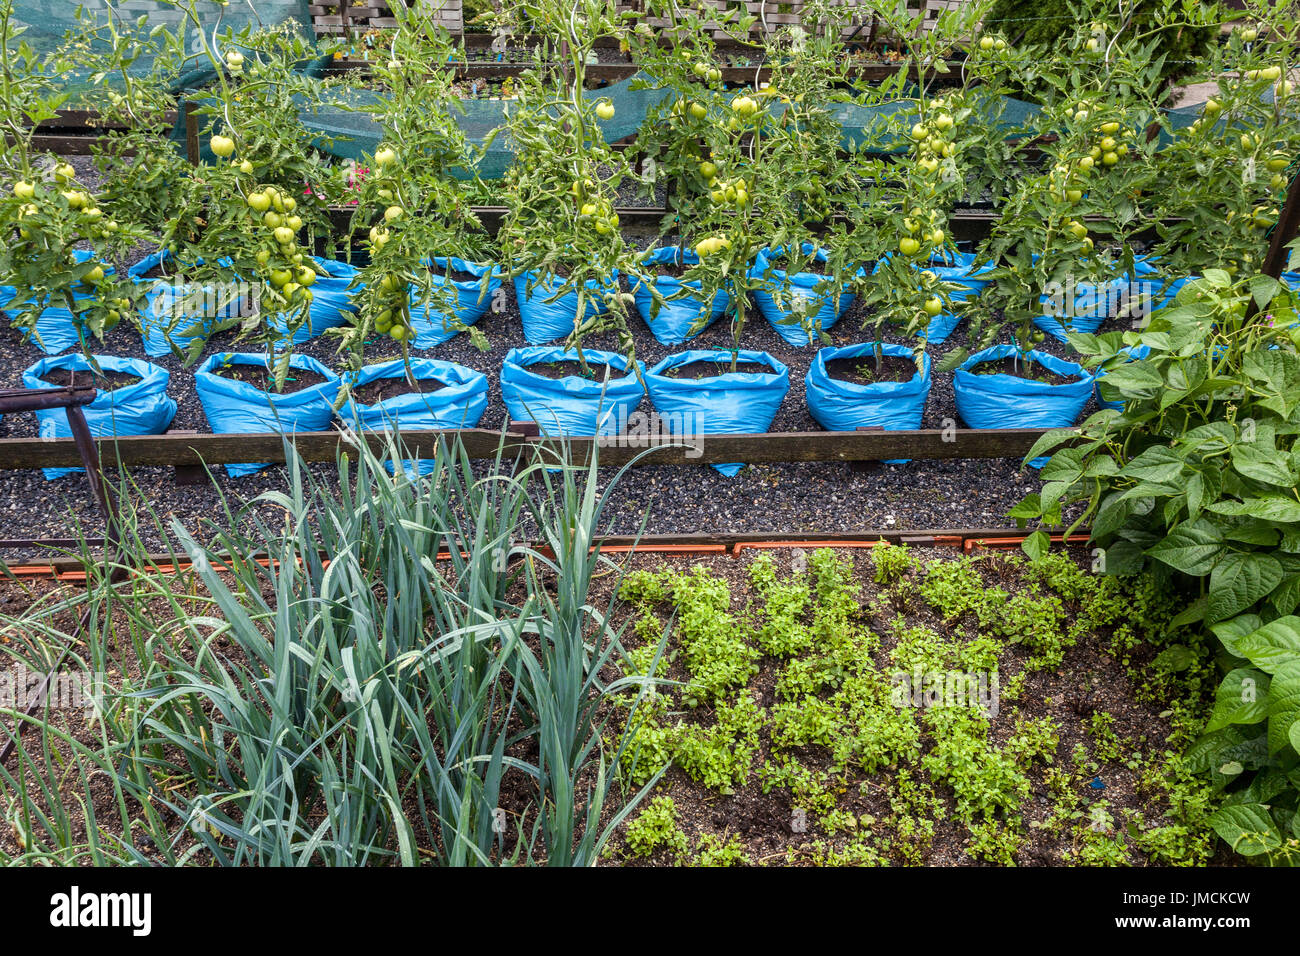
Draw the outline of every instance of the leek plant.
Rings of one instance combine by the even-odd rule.
[[[621,570],[592,547],[608,492],[597,497],[597,465],[551,471],[539,462],[510,471],[501,457],[480,477],[461,448],[441,446],[427,477],[384,467],[410,457],[395,436],[383,457],[362,442],[339,456],[337,474],[319,478],[290,451],[286,486],[237,509],[224,500],[217,519],[200,533],[172,520],[169,530],[190,570],[172,577],[145,565],[122,584],[93,573],[86,596],[95,622],[77,661],[133,675],[108,694],[96,719],[98,744],[68,733],[28,731],[4,775],[8,818],[22,822],[19,861],[249,865],[589,865],[658,776],[637,792],[623,790],[634,713],[608,703],[645,678],[619,678],[623,647],[610,606],[595,607],[588,591],[596,575],[611,575],[614,595]],[[114,788],[112,821],[95,818],[93,782],[103,776]],[[47,621],[42,646],[61,647],[69,638]],[[142,553],[140,531],[128,520],[128,536]]]

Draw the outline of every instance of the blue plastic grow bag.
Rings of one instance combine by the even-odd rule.
[[[530,371],[529,366],[551,362],[578,361],[578,351],[554,347],[528,347],[510,350],[505,357],[500,378],[503,398],[512,421],[536,421],[542,434],[554,436],[607,436],[620,434],[645,393],[645,389],[623,355],[613,352],[584,349],[583,355],[588,363],[602,364],[626,373],[607,382],[572,376],[555,379]],[[644,373],[644,365],[638,361],[637,368]]]
[[[933,317],[925,328],[917,332],[918,337],[923,338],[927,343],[937,345],[944,343],[951,335],[960,323],[963,317],[954,313],[942,312],[938,315]]]
[[[929,271],[943,281],[960,287],[950,292],[949,297],[953,302],[959,303],[980,295],[993,281],[985,277],[996,268],[992,261],[977,264],[975,254],[944,250],[932,253],[927,263],[914,263],[912,267],[918,271]],[[886,253],[873,269],[873,275],[882,270],[884,261],[892,258],[893,253]]]
[[[789,368],[763,351],[742,350],[735,354],[738,363],[760,363],[772,369],[775,374],[726,371],[732,360],[732,352],[715,350],[692,350],[666,357],[646,373],[646,383],[654,407],[671,433],[677,435],[742,434],[765,432],[770,426],[789,388]],[[710,362],[719,364],[719,375],[699,379],[679,379],[666,376],[670,369],[695,362]],[[744,467],[743,462],[712,465],[723,474],[731,478]]]
[[[761,313],[785,341],[791,345],[801,347],[820,343],[820,333],[829,330],[852,304],[857,296],[831,286],[832,280],[826,276],[806,272],[790,273],[773,267],[773,262],[782,257],[786,247],[759,249],[749,272],[750,279],[762,284],[753,289],[753,295]],[[829,252],[805,241],[801,247],[804,255],[823,263],[829,261]],[[802,314],[816,305],[816,312],[808,318]],[[856,274],[865,274],[860,267]],[[829,286],[822,291],[818,286]]]
[[[1094,333],[1107,318],[1116,315],[1136,299],[1139,304],[1149,303],[1148,314],[1152,314],[1170,304],[1179,290],[1194,277],[1185,277],[1169,280],[1161,274],[1153,261],[1143,257],[1135,257],[1134,272],[1101,284],[1081,283],[1074,287],[1069,316],[1042,315],[1034,319],[1034,325],[1061,342],[1068,342],[1067,332]],[[1040,297],[1040,303],[1049,304],[1053,297],[1045,294]],[[1140,315],[1133,315],[1134,320],[1140,319]]]
[[[823,348],[818,351],[805,379],[807,404],[810,412],[821,426],[831,431],[852,431],[865,427],[880,426],[887,430],[906,430],[920,427],[931,384],[931,361],[928,354],[921,353],[921,369],[907,382],[878,382],[863,384],[836,379],[827,372],[826,363],[835,359],[854,358],[874,359],[877,343],[869,342],[840,347]],[[906,346],[880,343],[881,355],[910,359],[915,357],[914,351]],[[890,463],[903,463],[907,460],[886,460]]]
[[[632,281],[636,307],[656,340],[665,345],[681,344],[698,335],[721,317],[730,306],[730,297],[724,289],[716,293],[710,306],[701,301],[701,283],[697,280],[685,280],[672,276],[654,274],[654,267],[666,264],[697,265],[701,259],[693,250],[676,247],[661,247],[653,250],[643,260],[646,272],[628,277]],[[657,314],[653,314],[652,285],[664,300]],[[681,292],[685,288],[695,292]]]
[[[146,291],[146,305],[140,316],[143,348],[151,357],[163,357],[173,354],[172,345],[184,352],[197,340],[206,340],[220,322],[240,315],[242,300],[234,297],[222,304],[215,289],[175,283],[165,278],[145,278],[146,273],[172,259],[167,250],[160,250],[130,267],[127,274],[135,284],[150,286]]]
[[[1014,344],[1001,344],[973,354],[954,372],[953,384],[957,411],[967,426],[974,429],[1067,427],[1073,425],[1093,394],[1095,377],[1078,365],[1036,350],[1021,354]],[[1031,359],[1044,368],[1059,375],[1077,377],[1077,381],[1054,385],[1007,374],[973,374],[970,369],[984,362],[1017,356]],[[1030,462],[1035,467],[1040,467],[1049,459],[1042,457]]]
[[[455,298],[454,319],[465,325],[473,325],[487,312],[497,291],[501,285],[501,271],[498,265],[473,263],[454,257],[435,257],[425,262],[474,275],[478,281],[454,281],[436,274],[431,277],[436,291],[427,303],[419,300],[413,288],[411,295],[411,322],[415,334],[411,344],[417,349],[429,349],[452,339],[461,330],[450,325],[437,292],[437,287],[449,287]],[[486,293],[480,280],[491,272]]]
[[[929,264],[921,267],[934,273],[943,281],[956,284],[961,287],[950,294],[952,300],[958,302],[980,295],[993,281],[985,277],[994,270],[995,264],[990,261],[977,264],[974,253],[950,252],[932,254]]]
[[[96,356],[95,361],[103,371],[127,374],[141,378],[137,383],[110,391],[98,390],[94,402],[82,407],[89,430],[97,439],[117,436],[162,434],[166,430],[177,412],[177,403],[165,394],[170,377],[167,371],[144,360],[109,356]],[[23,385],[30,390],[54,387],[43,378],[52,370],[89,371],[92,366],[83,353],[43,358],[23,372]],[[39,435],[43,438],[64,438],[72,436],[65,409],[37,409]],[[82,468],[42,468],[46,480],[83,472]]]
[[[49,306],[42,311],[37,320],[34,335],[25,333],[25,341],[35,346],[47,355],[54,355],[83,344],[87,339],[87,331],[82,320],[70,310],[62,306]],[[11,320],[17,318],[31,303],[30,299],[19,296],[17,290],[12,290],[4,315]],[[87,262],[95,256],[90,250],[73,250],[74,261],[79,264]],[[74,302],[80,303],[90,300],[93,296],[74,291],[73,296]],[[111,275],[116,271],[111,265],[101,262],[105,275]]]
[[[285,394],[263,392],[249,384],[216,374],[213,370],[225,364],[250,365],[268,368],[267,356],[245,353],[219,353],[208,357],[196,371],[196,389],[207,419],[215,434],[271,433],[287,434],[325,430],[333,417],[333,405],[341,385],[340,377],[310,356],[295,353],[289,357],[290,368],[311,371],[325,377],[326,381],[312,387]],[[270,463],[226,464],[227,473],[233,478],[254,474]]]
[[[349,292],[349,287],[359,270],[350,264],[318,257],[312,257],[317,266],[325,271],[326,276],[318,276],[316,282],[311,288],[313,299],[309,307],[308,319],[300,324],[292,333],[291,342],[293,346],[299,346],[331,329],[343,325],[357,309],[352,299],[355,290]],[[285,314],[276,314],[271,317],[271,325],[286,337],[275,344],[277,349],[288,346],[290,321]]]
[[[349,398],[340,416],[347,421],[356,422],[360,429],[374,431],[394,430],[399,431],[472,428],[477,425],[487,408],[489,383],[485,375],[454,363],[429,359],[411,359],[411,371],[417,380],[435,379],[445,386],[437,391],[424,393],[413,392],[394,396],[371,405],[360,404]],[[406,365],[401,359],[364,367],[345,376],[352,387],[360,387],[381,379],[406,379]],[[404,471],[427,476],[433,469],[435,461],[422,459],[417,462],[403,461]],[[393,468],[389,461],[386,465],[391,475]]]
[[[574,329],[578,311],[578,292],[573,289],[552,300],[556,290],[563,287],[564,283],[551,276],[541,278],[529,293],[528,288],[535,280],[535,273],[526,272],[515,278],[515,289],[526,341],[534,345],[541,345],[568,336]],[[600,315],[609,310],[605,298],[618,292],[618,277],[616,272],[603,283],[597,280],[588,280],[585,285],[584,319]]]

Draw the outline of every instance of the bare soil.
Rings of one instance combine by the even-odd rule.
[[[856,384],[871,384],[881,382],[909,382],[917,373],[915,362],[896,356],[883,356],[878,368],[874,355],[861,355],[863,356],[840,358],[829,360],[825,364],[828,375],[832,378]]]
[[[1051,385],[1062,385],[1080,381],[1080,375],[1065,376],[1058,374],[1035,362],[1020,360],[1010,357],[980,363],[970,368],[971,374],[982,375],[1006,374]]]
[[[74,384],[81,385],[92,384],[101,391],[108,392],[138,384],[142,379],[138,376],[116,371],[102,370],[98,373],[91,370],[83,370],[53,369],[46,373],[42,380],[56,387],[66,387]]]
[[[260,365],[231,364],[224,366],[217,366],[213,371],[216,375],[249,384],[258,390],[270,393],[276,393],[274,376],[270,370]],[[290,369],[283,390],[277,394],[290,394],[317,386],[327,381],[326,377],[310,370],[300,369]]]
[[[437,392],[446,387],[445,383],[433,378],[420,378],[413,386],[404,375],[390,378],[380,378],[352,390],[352,397],[361,405],[374,405],[387,399],[406,394],[425,394]]]

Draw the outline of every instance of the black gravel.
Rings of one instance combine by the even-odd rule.
[[[1002,527],[1011,524],[1005,512],[1039,484],[1035,473],[1011,459],[955,461],[915,461],[902,465],[879,465],[864,473],[838,463],[787,463],[750,466],[731,479],[708,466],[649,466],[631,471],[612,495],[608,513],[616,533],[635,532],[645,517],[647,533],[768,531],[853,533],[892,528]],[[79,522],[89,535],[102,527],[84,478],[76,475],[47,483],[39,471],[11,471],[0,489],[0,538],[54,537],[72,534]],[[252,477],[230,480],[217,468],[217,487],[176,485],[171,469],[139,468],[132,471],[140,507],[152,509],[167,522],[174,517],[193,530],[202,518],[216,515],[223,490],[234,505],[285,485],[286,468],[275,465]],[[499,386],[499,368],[507,349],[526,345],[513,295],[508,294],[506,312],[486,315],[478,325],[492,343],[489,352],[479,352],[465,335],[418,355],[456,362],[485,373],[491,382],[490,403],[480,427],[499,429],[506,419]],[[742,348],[766,351],[790,368],[790,388],[771,431],[820,431],[806,407],[803,381],[816,349],[792,349],[754,309],[740,339]],[[168,393],[179,403],[172,429],[210,431],[194,388],[194,371],[171,357],[150,360],[172,373]],[[648,366],[684,348],[727,347],[730,342],[730,327],[719,322],[686,346],[660,346],[634,314],[636,354]],[[0,387],[20,386],[22,370],[43,356],[34,346],[22,344],[13,328],[0,330]],[[935,373],[922,427],[939,428],[956,418],[951,373]],[[98,354],[145,358],[138,335],[125,323],[107,334]],[[829,333],[837,346],[867,339],[862,309],[856,303]],[[36,435],[35,414],[6,415],[0,422],[0,438]],[[322,337],[298,349],[332,367],[341,368],[332,338]],[[400,347],[383,337],[367,347],[367,362],[399,356]],[[618,349],[613,332],[589,339],[590,348]],[[205,352],[242,348],[225,335],[216,337]],[[144,535],[148,547],[164,549],[163,535],[151,530]],[[964,324],[949,340],[947,348],[966,344]],[[333,465],[312,465],[313,472],[327,477]],[[1063,348],[1049,340],[1044,349],[1063,355]],[[944,349],[931,349],[936,364]]]

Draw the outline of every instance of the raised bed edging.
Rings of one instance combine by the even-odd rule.
[[[1022,458],[1047,429],[929,429],[876,432],[798,432],[686,436],[632,435],[554,439],[527,436],[516,430],[464,429],[402,432],[401,438],[412,457],[431,457],[440,444],[460,440],[469,458],[513,458],[533,448],[580,465],[589,461],[593,446],[599,446],[600,465],[696,465],[735,462],[842,462],[899,459],[961,459]],[[251,460],[284,463],[286,437],[306,462],[333,462],[340,447],[352,447],[364,439],[377,454],[384,454],[388,439],[383,433],[358,436],[337,431],[292,434],[250,434],[133,436],[99,439],[96,443],[105,468],[121,465],[176,467],[238,463]],[[80,465],[81,460],[72,439],[0,438],[0,470]]]

